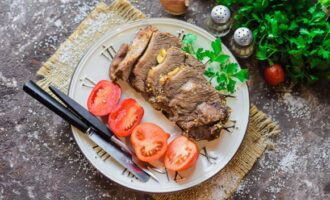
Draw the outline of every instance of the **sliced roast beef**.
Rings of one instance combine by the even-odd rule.
[[[153,34],[153,33],[157,31],[157,29],[150,25],[149,25],[137,33],[132,43],[129,45],[128,50],[126,54],[124,59],[123,59],[116,65],[111,65],[110,67],[111,74],[110,72],[111,77],[116,78],[122,79],[125,81],[127,81],[134,65],[137,61],[140,56],[142,56],[143,53],[147,47],[150,40]]]
[[[124,59],[125,58],[129,48],[129,45],[127,44],[122,44],[120,48],[113,59],[112,63],[111,63],[109,71],[109,75],[112,81],[117,79],[116,73],[115,73],[117,70],[119,65]]]
[[[149,71],[146,82],[147,87],[147,91],[150,95],[154,96],[158,95],[161,91],[162,90],[160,84],[160,78],[181,65],[185,64],[186,65],[195,68],[200,71],[204,71],[204,65],[190,54],[188,54],[181,49],[179,48],[173,47],[168,49],[167,54],[163,62],[152,68]]]
[[[190,54],[186,54],[186,58],[185,63],[187,66],[193,67],[200,70],[204,71],[205,70],[205,66],[202,62],[198,60],[193,56]]]
[[[191,138],[195,139],[202,138],[203,136],[196,138],[194,130],[198,127],[204,127],[208,129],[214,124],[218,122],[226,121],[228,117],[229,111],[228,107],[224,105],[224,100],[221,94],[213,88],[201,73],[200,71],[190,67],[182,66],[170,72],[165,76],[163,78],[163,90],[162,94],[157,96],[156,99],[157,106],[162,107],[167,116],[170,120],[176,122],[189,136],[192,129]],[[204,139],[208,139],[211,135],[204,134]],[[217,134],[213,130],[212,135],[213,134],[212,138]],[[201,131],[201,128],[197,129]],[[208,134],[211,134],[210,130]],[[215,130],[215,128],[211,129]]]
[[[186,58],[186,53],[179,48],[173,47],[168,49],[167,54],[163,62],[152,68],[149,70],[146,82],[147,88],[147,92],[152,95],[160,94],[161,90],[159,80],[161,76],[165,75],[176,68],[177,67],[184,63]]]
[[[213,140],[219,137],[222,129],[221,126],[217,126],[209,124],[208,125],[198,126],[188,130],[184,130],[183,134],[188,137],[198,141],[199,140]]]
[[[179,47],[181,46],[181,42],[179,38],[169,33],[165,32],[156,32],[152,37],[148,46],[142,57],[139,60],[135,66],[132,71],[130,80],[131,84],[137,91],[141,92],[145,92],[145,82],[147,78],[148,73],[150,69],[158,64],[156,58],[162,48],[166,50],[171,47]]]
[[[226,106],[224,97],[217,91],[213,87],[204,76],[205,65],[189,54],[180,49],[181,41],[175,36],[169,33],[159,32],[155,32],[155,28],[149,27],[139,32],[131,45],[122,45],[111,65],[111,77],[116,78],[120,78],[128,82],[150,102],[154,108],[160,110],[165,114],[167,118],[176,123],[183,131],[185,135],[196,140],[211,140],[218,137],[221,131],[223,126],[229,117],[230,109]],[[158,64],[157,57],[162,49],[166,50],[166,57]],[[150,35],[145,35],[146,30],[150,30]],[[142,45],[137,44],[144,41]],[[144,46],[143,50],[138,48]],[[148,36],[150,39],[146,42]]]
[[[163,93],[161,94],[163,95],[169,100],[173,98],[176,93],[178,92],[181,87],[189,81],[192,81],[203,82],[207,81],[201,72],[191,67],[186,66],[184,65],[180,65],[182,66],[176,68],[164,76],[160,78],[160,83],[162,86]]]

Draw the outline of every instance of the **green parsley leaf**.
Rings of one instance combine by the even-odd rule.
[[[223,71],[227,73],[232,74],[236,73],[239,69],[238,64],[236,63],[231,63],[227,64],[223,70]]]
[[[218,55],[218,56],[214,58],[214,61],[220,63],[225,63],[229,60],[230,56],[222,54]]]
[[[235,89],[236,81],[235,81],[231,79],[229,79],[229,83],[227,85],[227,89],[230,93],[234,93]]]
[[[213,48],[213,53],[216,55],[220,54],[222,50],[221,41],[218,37],[215,41],[211,42],[212,50]]]
[[[283,1],[271,0],[224,0],[226,5],[230,5],[234,8],[238,8],[235,17],[234,27],[239,27],[244,26],[250,28],[253,32],[254,39],[256,46],[256,58],[259,60],[267,60],[271,63],[278,63],[285,67],[286,74],[289,78],[306,83],[311,83],[321,79],[328,79],[330,72],[330,23],[327,22],[327,17],[320,4],[329,9],[330,7],[330,0],[317,0],[321,3],[316,3],[310,0],[287,0]],[[217,0],[221,5],[223,0]],[[215,57],[211,57],[213,62]]]
[[[236,78],[242,82],[246,81],[250,78],[249,77],[247,69],[241,69],[240,71],[235,74],[231,75]]]
[[[258,60],[267,60],[268,58],[266,54],[266,53],[265,49],[258,49],[257,53],[256,51],[256,56]]]
[[[222,91],[226,91],[230,93],[234,93],[235,91],[236,81],[238,80],[242,82],[246,81],[248,78],[248,73],[246,69],[240,70],[237,63],[229,63],[230,56],[222,54],[222,47],[221,40],[217,39],[211,42],[211,50],[206,50],[202,48],[198,48],[197,51],[194,48],[197,38],[198,37],[190,33],[185,36],[183,41],[183,45],[182,49],[187,52],[195,56],[198,60],[202,61],[206,58],[208,58],[206,65],[208,65],[207,69],[204,71],[204,75],[210,79],[210,81],[214,79],[216,80],[217,84],[215,87],[216,90]],[[213,62],[212,66],[209,65]]]
[[[185,35],[183,40],[182,41],[183,44],[190,45],[192,46],[195,42],[197,40],[197,36],[193,34],[189,33]]]

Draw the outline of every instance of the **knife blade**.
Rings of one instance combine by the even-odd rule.
[[[68,122],[83,132],[85,132],[89,129],[92,130],[88,125],[75,115],[71,111],[42,89],[33,82],[29,81],[23,86],[23,90],[28,94],[34,98]],[[97,134],[93,134],[94,138],[102,138],[97,140],[102,146],[102,147],[98,144],[101,148],[105,146],[106,141],[108,154],[111,156],[126,168],[133,174],[142,181],[147,182],[150,178],[150,176],[137,166],[132,164],[133,162],[131,157],[120,150],[112,143],[107,141]]]
[[[101,133],[103,137],[108,138],[115,144],[124,151],[132,156],[132,159],[134,163],[140,167],[140,169],[141,169],[155,180],[159,182],[158,178],[151,172],[147,169],[146,165],[137,159],[135,153],[130,150],[123,142],[116,137],[110,129],[95,116],[82,106],[70,97],[58,89],[52,86],[49,86],[49,88],[60,100],[66,104],[68,108],[75,112],[81,119],[82,120],[86,122],[100,133]]]
[[[90,139],[100,147],[107,153],[115,160],[120,164],[123,166],[133,174],[139,179],[144,182],[147,182],[150,178],[151,177],[147,174],[130,159],[125,153],[120,151],[115,147],[112,145],[97,133],[92,129],[94,128],[89,128],[85,133]]]

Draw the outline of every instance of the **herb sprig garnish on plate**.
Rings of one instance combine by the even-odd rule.
[[[248,80],[248,73],[247,69],[239,69],[238,63],[229,63],[230,56],[226,55],[222,53],[222,49],[221,40],[218,38],[211,43],[211,50],[206,50],[202,48],[198,48],[197,51],[195,45],[197,39],[196,35],[189,33],[184,36],[182,49],[186,52],[195,56],[198,60],[203,61],[207,59],[206,65],[207,67],[205,71],[204,70],[204,75],[208,77],[211,82],[214,78],[218,84],[214,88],[220,91],[226,91],[230,93],[235,93],[235,88],[237,81],[244,82]]]

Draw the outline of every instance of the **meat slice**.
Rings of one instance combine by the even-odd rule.
[[[198,105],[195,111],[198,117],[196,119],[196,126],[208,124],[219,121],[223,122],[227,121],[228,116],[229,108],[217,99],[216,100],[207,102],[204,102]]]
[[[176,122],[179,127],[183,129],[188,136],[195,139],[213,139],[219,135],[220,131],[219,126],[214,126],[215,124],[227,121],[229,113],[229,109],[225,104],[224,97],[210,85],[200,71],[194,68],[186,66],[180,66],[163,77],[161,78],[161,82],[163,89],[162,93],[156,97],[156,103],[171,121]],[[195,130],[203,131],[200,136]]]
[[[186,53],[179,48],[173,47],[168,49],[167,54],[163,62],[152,68],[149,70],[146,82],[147,88],[147,92],[152,95],[156,95],[160,93],[161,92],[161,88],[159,80],[161,76],[165,75],[176,68],[177,67],[184,63],[186,58]]]
[[[110,67],[109,71],[109,75],[112,81],[113,80],[117,80],[116,73],[115,73],[118,68],[119,64],[123,61],[128,51],[129,47],[129,45],[127,44],[122,44],[120,48],[113,59],[111,64]]]
[[[186,54],[186,58],[185,63],[186,65],[197,69],[203,71],[205,70],[205,66],[202,62],[198,60],[193,56],[190,54]]]
[[[163,92],[161,96],[163,96],[169,100],[173,98],[175,94],[177,94],[180,88],[185,84],[190,81],[190,82],[194,81],[198,82],[207,83],[207,81],[201,72],[191,67],[185,66],[186,65],[181,65],[170,72],[166,75],[160,78],[160,83],[162,86],[162,90]]]
[[[205,65],[194,57],[180,49],[181,45],[181,41],[175,36],[169,33],[159,32],[154,28],[149,26],[144,29],[139,31],[131,45],[122,45],[114,59],[111,65],[110,75],[112,79],[119,78],[127,82],[147,99],[155,109],[161,110],[165,114],[167,118],[174,122],[183,130],[183,134],[196,140],[211,140],[217,138],[228,119],[230,114],[230,109],[226,105],[225,99],[209,82],[203,74],[205,69]],[[157,57],[161,51],[165,58],[158,63]],[[165,49],[166,53],[162,50]]]
[[[141,56],[147,47],[151,38],[153,34],[153,33],[157,31],[157,29],[150,25],[148,25],[148,26],[138,32],[135,37],[132,43],[128,46],[128,50],[126,54],[124,59],[123,59],[116,65],[111,65],[110,68],[110,73],[112,79],[115,80],[115,78],[123,79],[125,81],[127,81],[134,65]]]
[[[173,47],[168,49],[167,54],[163,62],[152,68],[150,70],[148,74],[146,82],[147,92],[151,95],[155,96],[159,94],[162,90],[160,84],[160,78],[181,65],[186,65],[195,68],[199,71],[204,71],[204,67],[203,63],[202,63],[194,57],[192,55],[188,54],[181,49],[176,47]]]
[[[141,92],[145,92],[145,82],[147,78],[148,73],[150,69],[158,64],[156,58],[162,48],[166,50],[170,48],[171,47],[180,47],[181,43],[180,39],[173,35],[169,33],[165,32],[156,32],[152,37],[148,46],[143,55],[139,60],[133,69],[131,75],[130,80],[131,84],[137,91]]]
[[[172,121],[179,121],[184,122],[179,126],[185,129],[189,129],[194,126],[198,126],[208,124],[225,119],[226,115],[221,112],[220,111],[224,104],[223,103],[221,95],[208,84],[203,83],[198,81],[189,81],[181,87],[176,95],[170,100],[169,104],[169,110],[173,111],[175,114],[170,117]],[[219,108],[219,112],[215,112],[216,108]],[[210,111],[209,115],[206,111]]]

